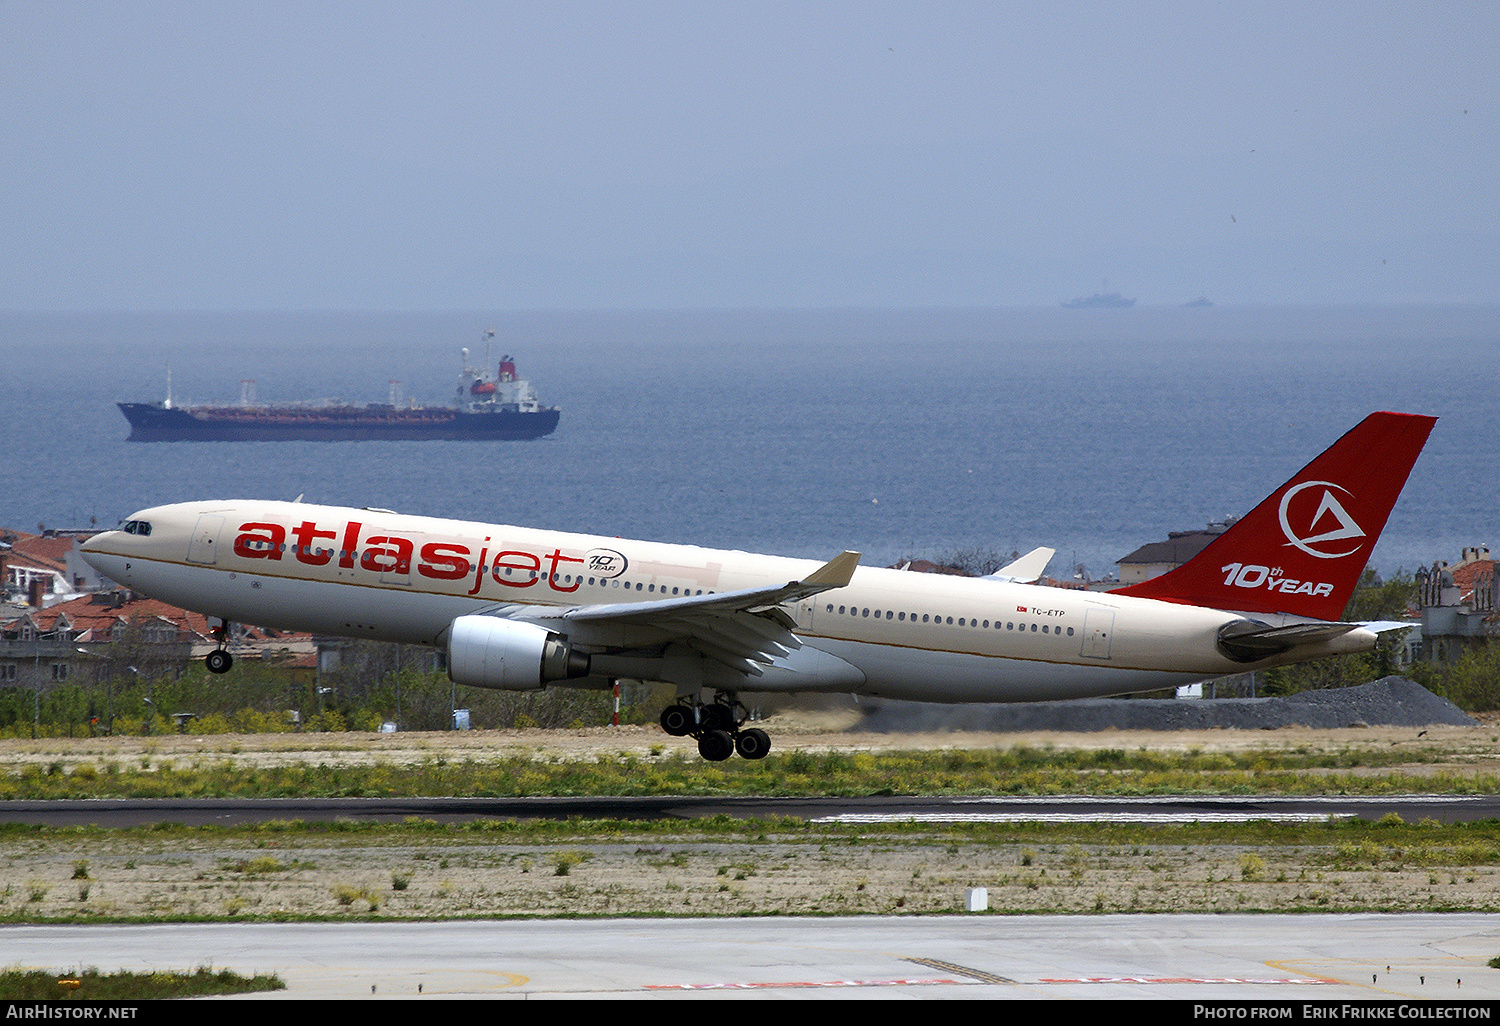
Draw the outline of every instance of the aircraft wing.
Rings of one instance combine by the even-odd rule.
[[[1038,580],[1055,554],[1055,549],[1040,546],[989,575],[983,579],[1007,582],[1032,583]]]
[[[780,585],[633,603],[613,603],[566,607],[525,605],[498,607],[493,614],[532,623],[569,635],[584,645],[612,649],[681,642],[705,657],[752,676],[761,676],[761,668],[802,646],[793,632],[796,623],[780,606],[849,584],[861,554],[848,550],[803,579]]]

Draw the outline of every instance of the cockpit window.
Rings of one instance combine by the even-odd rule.
[[[150,522],[141,520],[126,521],[122,528],[125,533],[143,536],[151,534],[151,526]]]

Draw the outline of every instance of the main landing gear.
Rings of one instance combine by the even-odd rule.
[[[233,657],[224,647],[227,640],[229,625],[227,621],[221,621],[219,626],[211,630],[212,635],[220,647],[210,652],[205,656],[205,664],[208,670],[215,674],[223,674],[228,672],[233,664]]]
[[[697,699],[682,699],[664,709],[660,717],[660,726],[671,736],[692,736],[697,740],[700,755],[708,761],[724,761],[737,752],[744,758],[756,760],[766,757],[770,747],[769,734],[758,728],[743,728],[748,718],[748,711],[732,692],[719,692],[710,704]]]

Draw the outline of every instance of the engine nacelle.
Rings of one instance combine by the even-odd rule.
[[[489,688],[521,691],[543,689],[549,682],[588,676],[590,661],[588,654],[575,651],[564,637],[533,624],[480,615],[469,615],[456,618],[449,628],[447,642],[448,674],[455,683]]]

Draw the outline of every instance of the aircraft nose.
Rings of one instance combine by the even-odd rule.
[[[121,561],[115,543],[123,534],[119,531],[106,531],[91,537],[80,544],[79,550],[83,560],[100,573],[107,577],[120,569]]]
[[[80,546],[80,553],[85,562],[94,569],[102,573],[104,569],[101,564],[107,554],[101,548],[93,544],[93,539]]]
[[[80,551],[86,554],[90,553],[111,551],[113,544],[123,533],[119,528],[96,533],[81,542],[79,546]]]

